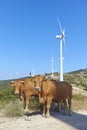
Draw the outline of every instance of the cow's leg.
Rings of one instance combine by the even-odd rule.
[[[43,111],[42,116],[45,116],[46,112],[46,102],[41,96],[41,94],[39,94],[39,103],[42,104],[43,104]]]
[[[68,109],[69,112],[69,115],[71,115],[71,99],[68,99],[68,103],[69,109],[68,107],[69,111]]]
[[[58,100],[58,112],[62,111],[61,110],[61,101]]]
[[[43,106],[43,112],[42,116],[45,116],[46,112],[46,103],[44,103]]]
[[[68,104],[68,100],[66,99],[63,100],[64,106],[64,113],[66,116],[68,108],[67,102]]]
[[[25,100],[25,104],[24,102],[25,106],[24,111],[25,113],[28,112],[28,108],[30,95],[26,95]]]
[[[25,107],[23,107],[25,111],[26,103],[26,98],[24,96],[24,100],[23,105]]]
[[[24,101],[24,96],[20,95],[20,101]]]
[[[52,100],[52,98],[48,98],[47,101],[47,108],[46,117],[49,117],[50,115],[50,108]]]

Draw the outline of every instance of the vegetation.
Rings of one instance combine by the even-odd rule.
[[[41,104],[40,106],[38,97],[33,96],[30,98],[29,109],[32,110],[36,110],[41,109]]]
[[[75,94],[73,95],[72,106],[73,110],[84,109],[86,109],[87,111],[87,95],[83,95],[79,94],[80,95]]]
[[[13,88],[9,86],[9,80],[5,81],[3,81],[1,82],[0,80],[0,103],[4,104],[10,102],[8,101],[13,101],[18,98],[16,97],[18,96],[16,96],[12,94],[13,92]]]
[[[64,80],[75,86],[83,89],[87,91],[87,69],[81,69],[79,70],[67,73],[64,74]],[[59,80],[59,73],[55,72],[54,75],[54,79]],[[49,79],[53,77],[51,76],[52,74],[51,73],[47,74],[46,72],[45,76],[49,78]]]
[[[23,116],[23,108],[20,102],[16,100],[17,101],[12,102],[8,102],[10,103],[4,105],[4,114],[3,115],[7,117],[13,117],[17,116],[15,117],[19,116]]]
[[[87,90],[87,73],[76,73],[78,74],[74,73],[70,74],[71,73],[67,74],[64,74],[64,80],[68,81],[69,83],[74,84],[74,86],[81,88],[85,90]]]

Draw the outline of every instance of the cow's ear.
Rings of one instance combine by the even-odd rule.
[[[34,78],[30,78],[31,81],[34,81]]]
[[[10,81],[9,85],[12,85],[14,82],[15,81]]]
[[[14,83],[14,81],[9,82],[12,83]]]
[[[46,79],[47,78],[43,77],[42,81],[46,81]]]
[[[19,82],[23,85],[24,85],[24,81],[22,80]]]

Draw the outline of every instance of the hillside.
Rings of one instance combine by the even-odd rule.
[[[81,88],[87,90],[87,67],[86,69],[82,69],[70,72],[64,74],[64,80],[72,84],[76,87]],[[9,81],[11,80],[0,80],[0,89],[7,88],[9,88]],[[58,80],[59,80],[59,74],[60,73],[56,72],[55,71],[53,79]],[[45,76],[48,78],[52,78],[51,75],[51,73],[45,73]]]
[[[64,74],[64,80],[70,83],[74,86],[82,89],[87,90],[87,69],[82,69],[78,70],[67,73]],[[55,72],[54,75],[53,79],[58,80],[59,80],[59,73]],[[51,76],[51,72],[50,74],[46,74],[46,77],[51,78],[53,78]]]
[[[73,74],[78,73],[87,73],[87,68],[85,69],[76,70],[74,71],[68,73],[75,73]]]

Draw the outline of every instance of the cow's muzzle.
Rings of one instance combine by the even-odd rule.
[[[41,90],[41,89],[38,85],[37,87],[36,85],[35,90],[40,92]]]
[[[16,95],[19,94],[19,91],[14,91],[15,96]]]

